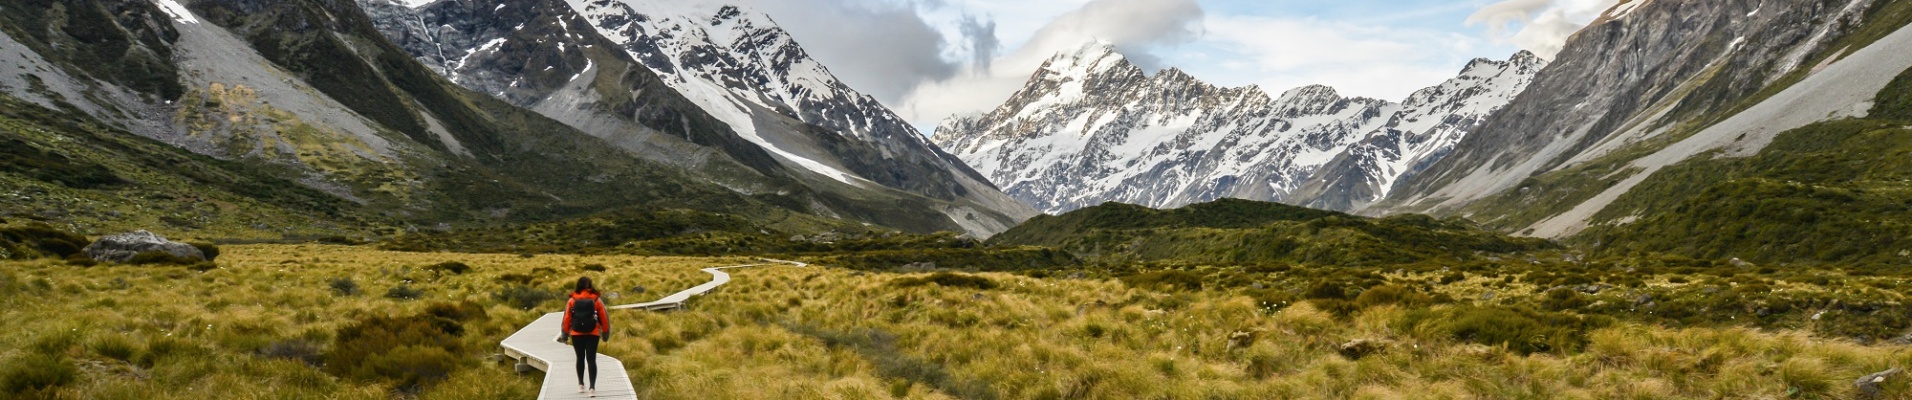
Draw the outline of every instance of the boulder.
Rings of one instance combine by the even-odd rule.
[[[1854,381],[1854,384],[1864,398],[1881,398],[1884,394],[1884,390],[1881,386],[1891,377],[1899,374],[1903,371],[1899,368],[1892,368],[1887,370],[1867,375]]]
[[[206,260],[205,254],[195,247],[189,244],[171,241],[157,234],[143,230],[133,232],[108,236],[102,238],[85,247],[82,251],[87,257],[104,262],[126,262],[141,253],[157,251],[167,253],[175,257],[200,260]]]

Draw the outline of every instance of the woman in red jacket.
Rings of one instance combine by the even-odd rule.
[[[580,393],[586,392],[587,388],[585,378],[588,365],[590,396],[594,397],[598,370],[596,359],[597,350],[601,338],[608,335],[610,327],[605,307],[599,299],[600,295],[588,277],[581,277],[568,301],[563,319],[564,334],[568,337],[577,355],[576,367],[580,385]]]

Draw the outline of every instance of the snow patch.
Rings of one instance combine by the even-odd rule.
[[[156,0],[155,3],[160,7],[162,11],[170,15],[176,21],[181,23],[194,24],[200,23],[196,17],[192,14],[188,8],[174,0]]]

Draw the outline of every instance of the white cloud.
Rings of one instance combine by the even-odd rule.
[[[1455,33],[1358,25],[1343,22],[1288,18],[1221,16],[1208,18],[1206,43],[1212,44],[1214,55],[1202,54],[1208,58],[1225,60],[1217,63],[1193,63],[1183,68],[1200,78],[1224,85],[1256,84],[1274,94],[1302,85],[1319,84],[1331,86],[1345,96],[1360,96],[1399,100],[1414,91],[1453,77],[1465,63],[1484,47],[1480,39]]]
[[[1496,40],[1512,44],[1533,52],[1544,58],[1550,58],[1561,50],[1567,39],[1581,28],[1596,19],[1606,10],[1617,4],[1619,0],[1507,0],[1481,8],[1466,20],[1469,25],[1486,24]]]

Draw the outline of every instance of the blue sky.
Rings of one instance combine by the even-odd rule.
[[[1180,68],[1205,81],[1224,86],[1258,85],[1272,95],[1303,85],[1324,83],[1345,95],[1399,100],[1413,91],[1451,78],[1472,58],[1505,59],[1523,48],[1549,58],[1570,33],[1597,17],[1618,0],[1351,0],[1329,1],[1277,0],[739,0],[770,14],[841,79],[853,87],[874,96],[926,132],[948,115],[988,111],[1018,90],[1043,59],[1091,40],[1110,41],[1143,68]]]

